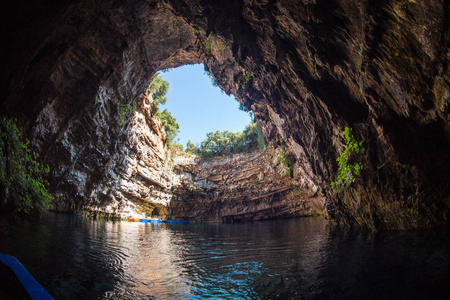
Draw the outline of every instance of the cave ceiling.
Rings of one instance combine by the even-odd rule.
[[[103,154],[112,153],[126,131],[111,120],[118,110],[106,102],[102,107],[108,113],[101,118],[95,117],[96,99],[113,99],[114,103],[130,103],[146,97],[151,77],[157,70],[202,62],[220,87],[253,111],[267,138],[275,146],[283,140],[298,165],[296,176],[307,178],[321,189],[326,209],[334,218],[360,224],[361,218],[384,224],[396,223],[388,218],[414,206],[423,206],[417,227],[445,222],[449,209],[449,52],[449,1],[356,1],[344,0],[322,1],[142,1],[18,1],[14,6],[2,8],[2,38],[0,88],[2,99],[1,112],[17,118],[35,147],[55,170],[53,183],[60,189],[69,186],[70,177],[59,176],[72,166],[81,171],[96,169],[103,161],[87,150],[98,144]],[[338,171],[336,159],[343,151],[342,131],[349,126],[356,138],[364,141],[367,150],[361,159],[366,168],[351,190],[337,192],[329,188]],[[84,155],[85,161],[76,160],[77,155]]]

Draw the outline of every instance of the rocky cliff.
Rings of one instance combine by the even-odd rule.
[[[171,180],[168,174],[172,168],[167,157],[166,136],[159,120],[152,112],[151,104],[153,100],[149,91],[132,100],[118,101],[120,93],[107,83],[100,86],[88,116],[67,124],[63,135],[50,147],[47,159],[52,165],[53,183],[51,187],[56,199],[54,209],[61,211],[78,211],[99,212],[112,216],[130,217],[164,213],[171,198]],[[33,132],[35,142],[44,137],[57,133],[57,127],[61,120],[55,111],[55,103],[49,103],[39,115]],[[129,64],[124,71],[128,75],[132,73],[133,64]],[[130,82],[120,82],[121,87],[126,86]]]
[[[143,149],[128,141],[133,132],[127,120],[123,126],[117,122],[120,105],[137,103],[145,98],[150,78],[157,70],[193,63],[204,63],[219,86],[228,93],[232,93],[254,113],[271,145],[279,146],[281,137],[297,166],[294,180],[314,183],[325,200],[325,210],[334,220],[378,228],[422,228],[446,223],[449,216],[449,94],[449,2],[445,0],[416,1],[400,0],[368,1],[344,0],[210,1],[184,0],[150,1],[138,0],[116,1],[95,0],[77,1],[52,0],[48,1],[19,1],[11,8],[2,3],[0,64],[3,68],[0,77],[1,112],[17,118],[25,128],[35,147],[53,170],[50,179],[53,191],[61,197],[55,201],[61,206],[79,209],[110,199],[106,187],[122,185],[114,182],[119,159],[125,169],[140,163],[139,153],[127,149]],[[351,128],[356,139],[363,142],[366,151],[359,158],[365,169],[348,188],[331,189],[329,184],[337,179],[338,167],[336,160],[345,149],[342,133],[346,126]],[[162,162],[152,154],[143,154],[145,164],[155,174],[160,174]],[[144,198],[152,193],[143,189],[130,194]],[[225,207],[229,216],[236,215],[240,207]],[[126,178],[137,178],[137,173],[122,171]],[[115,189],[125,196],[126,187]]]
[[[204,222],[237,222],[261,220],[272,218],[282,218],[315,215],[323,213],[324,200],[317,185],[296,173],[297,168],[292,166],[292,175],[286,166],[278,162],[279,152],[269,146],[265,151],[243,154],[237,154],[226,157],[214,158],[207,160],[175,158],[174,170],[176,174],[173,187],[173,198],[170,204],[167,218],[172,219],[183,219]]]

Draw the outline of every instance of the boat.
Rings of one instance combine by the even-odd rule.
[[[15,257],[3,254],[0,254],[0,275],[1,281],[0,288],[0,299],[31,299],[48,300],[53,299],[48,293]]]
[[[190,221],[180,220],[165,220],[161,222],[166,223],[171,223],[182,224],[186,224],[190,223]]]
[[[139,221],[146,224],[148,223],[155,224],[161,223],[161,220],[157,219],[140,219]]]
[[[130,217],[129,219],[128,217],[128,222],[138,222],[141,220],[138,218],[134,218]]]

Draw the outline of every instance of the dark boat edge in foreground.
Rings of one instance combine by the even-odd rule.
[[[0,297],[4,296],[8,296],[12,299],[29,299],[46,300],[53,299],[48,293],[34,278],[26,269],[15,257],[3,254],[0,254],[0,269],[3,277],[8,277],[6,279],[7,286],[0,285]]]

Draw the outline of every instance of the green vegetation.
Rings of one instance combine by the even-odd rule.
[[[119,114],[119,125],[122,126],[129,115],[136,110],[136,103],[133,103],[133,105],[126,103],[128,104],[119,104],[118,108]]]
[[[179,132],[179,125],[176,121],[176,120],[170,112],[166,109],[163,109],[165,110],[161,112],[158,110],[156,114],[161,121],[167,136],[167,142],[169,147],[173,146],[174,144],[175,139]]]
[[[159,109],[159,105],[164,105],[168,101],[166,96],[169,87],[169,83],[156,74],[152,78],[150,89],[152,93],[153,100],[152,105],[152,113],[158,117],[162,121],[162,125],[167,135],[167,143],[170,148],[175,145],[174,141],[176,137],[179,132],[179,125],[176,120],[170,112],[166,108],[161,112]],[[129,104],[119,104],[118,108],[119,120],[119,125],[122,126],[125,122],[128,117],[137,109],[136,103],[133,103],[133,105]],[[167,72],[164,69],[163,72]]]
[[[156,106],[156,107],[160,104],[164,105],[167,101],[167,99],[166,95],[168,91],[169,85],[169,83],[156,74],[152,77],[151,85],[150,83],[150,89],[152,92],[153,102]]]
[[[293,175],[293,171],[294,161],[295,163],[294,157],[287,152],[287,147],[284,141],[280,138],[280,145],[277,149],[278,153],[277,164],[283,163],[282,164],[287,168],[286,171],[286,175],[292,177]]]
[[[211,35],[209,35],[206,40],[202,39],[201,41],[205,48],[205,52],[208,54],[211,53],[213,47],[214,37]]]
[[[153,100],[152,107],[152,111],[162,122],[162,124],[167,135],[167,144],[171,149],[175,144],[174,143],[175,139],[179,132],[179,127],[180,127],[175,118],[166,108],[162,113],[159,109],[160,104],[164,105],[168,101],[166,96],[169,87],[169,83],[156,74],[155,74],[152,79],[150,86],[152,93]]]
[[[331,183],[330,185],[332,189],[336,187],[343,186],[347,187],[353,182],[355,182],[355,176],[360,175],[361,170],[364,169],[364,165],[362,163],[356,162],[352,164],[347,163],[356,156],[352,154],[362,154],[366,151],[362,146],[362,141],[358,142],[351,133],[352,129],[347,127],[346,126],[343,135],[346,146],[341,156],[336,159],[338,163],[340,172],[339,172],[337,181]]]
[[[215,80],[212,76],[210,72],[206,71],[203,73],[211,80],[211,84],[215,87],[219,87],[218,86]]]
[[[248,75],[247,73],[244,79],[244,81],[242,85],[242,89],[244,89],[245,91],[246,85],[250,80],[252,76],[251,72],[250,74],[249,72]]]
[[[210,54],[213,49],[213,45],[216,44],[216,45],[220,50],[225,51],[226,48],[225,47],[222,42],[217,42],[215,37],[213,35],[209,35],[206,39],[202,37],[200,31],[194,28],[193,27],[193,31],[195,35],[199,38],[204,47],[205,51],[206,54]]]
[[[261,130],[256,122],[252,122],[245,128],[244,132],[239,132],[235,133],[227,131],[220,132],[222,131],[211,132],[207,134],[207,138],[198,145],[194,145],[192,142],[188,141],[186,151],[190,153],[195,154],[204,158],[227,155],[238,153],[248,152],[263,149],[265,146],[265,141]]]
[[[194,154],[197,154],[198,152],[198,148],[194,145],[196,144],[192,143],[189,139],[186,146],[186,152]]]
[[[249,109],[242,103],[237,100],[237,99],[235,100],[239,102],[239,110],[244,112],[248,113],[252,121],[253,119],[253,112]]]
[[[163,105],[168,101],[166,96],[169,86],[168,82],[164,80],[158,75],[154,75],[150,85],[150,89],[152,92],[153,101],[152,106],[152,112],[168,124],[169,131],[173,129],[172,125],[175,119],[170,115],[169,111],[161,113],[158,107],[161,103]],[[126,120],[137,108],[136,103],[131,104],[127,103],[128,104],[119,104],[118,108],[119,118],[118,122],[121,127],[124,124]],[[173,132],[169,133],[172,137]],[[176,137],[178,130],[175,134]]]
[[[46,188],[48,184],[43,177],[49,170],[48,166],[38,163],[39,154],[32,152],[29,148],[30,142],[24,138],[22,130],[16,126],[16,122],[5,117],[1,117],[0,123],[0,208],[21,212],[28,214],[45,210],[51,206],[51,197]]]

